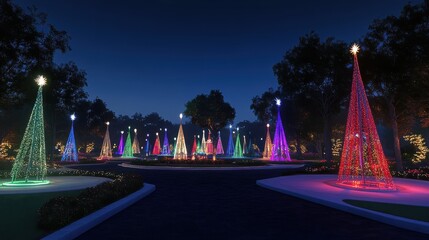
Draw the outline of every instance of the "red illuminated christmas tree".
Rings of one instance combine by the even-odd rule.
[[[354,56],[353,78],[349,109],[340,167],[338,178],[338,184],[347,185],[355,188],[366,189],[395,190],[396,188],[393,182],[377,131],[365,91],[358,64],[357,53],[360,48],[354,44],[351,50]]]
[[[159,155],[161,151],[160,140],[158,132],[156,134],[156,138],[153,149],[152,154],[155,155]]]
[[[194,134],[194,141],[193,142],[191,154],[194,155],[197,151],[197,144],[196,137]]]

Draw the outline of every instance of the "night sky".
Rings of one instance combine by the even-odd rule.
[[[410,1],[392,0],[330,1],[245,0],[233,1],[224,0],[208,1],[189,0],[131,1],[71,0],[67,1],[49,0],[17,0],[13,2],[23,7],[34,5],[42,12],[47,13],[49,22],[59,29],[64,30],[71,36],[71,51],[66,54],[57,54],[55,61],[59,63],[74,61],[82,69],[87,71],[88,91],[91,100],[98,96],[107,103],[107,107],[116,113],[131,115],[138,111],[144,115],[156,111],[164,118],[173,122],[178,122],[178,114],[184,110],[184,104],[200,93],[208,94],[211,89],[220,89],[226,99],[236,110],[235,123],[244,120],[256,120],[250,108],[252,97],[259,95],[271,87],[275,88],[277,83],[271,67],[279,62],[286,51],[298,43],[299,37],[313,30],[323,38],[331,36],[349,42],[355,41],[363,36],[372,20],[390,15],[398,15],[403,6]]]

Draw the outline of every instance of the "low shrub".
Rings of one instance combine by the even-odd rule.
[[[117,174],[110,172],[69,171],[71,172],[59,172],[51,173],[50,176],[57,175],[67,175],[107,177],[113,179],[113,181],[105,182],[94,187],[88,188],[82,191],[78,196],[72,197],[57,197],[50,200],[39,209],[39,216],[38,223],[39,227],[45,230],[55,230],[67,225],[106,206],[107,205],[120,199],[142,188],[143,186],[143,179],[140,175],[122,174]]]

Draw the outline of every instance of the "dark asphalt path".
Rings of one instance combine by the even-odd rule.
[[[429,239],[427,235],[401,229],[364,218],[279,193],[262,188],[256,185],[255,180],[279,176],[284,170],[221,171],[169,171],[129,169],[118,167],[113,162],[103,165],[78,167],[79,169],[104,170],[112,170],[141,173],[145,178],[145,182],[157,185],[157,190],[150,195],[84,234],[78,239],[143,239],[147,240],[158,239],[185,239],[189,240],[218,239],[243,239],[247,240],[258,239],[360,239],[375,239],[379,240],[392,239]]]

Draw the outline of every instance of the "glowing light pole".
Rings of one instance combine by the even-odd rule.
[[[76,118],[74,114],[73,113],[70,117],[71,121],[72,121],[71,128],[68,139],[65,146],[61,161],[64,162],[78,162],[78,154],[76,148],[76,143],[74,135],[74,129],[73,125],[74,121]]]
[[[146,143],[146,156],[149,156],[150,154],[150,145],[149,147],[150,143],[149,136],[151,135],[147,134]]]
[[[387,161],[384,155],[372,114],[365,91],[360,72],[357,56],[360,47],[354,43],[350,51],[353,55],[354,62],[353,69],[353,78],[346,129],[342,154],[337,183],[355,188],[368,189],[385,190],[389,191],[396,190],[393,180],[388,167]]]
[[[11,182],[3,183],[4,186],[27,185],[34,185],[47,184],[50,182],[45,179],[47,170],[46,165],[46,158],[45,139],[44,130],[43,107],[43,96],[42,89],[45,84],[46,86],[46,79],[42,76],[37,76],[36,81],[39,87],[35,103],[28,123],[15,160],[11,172]]]

